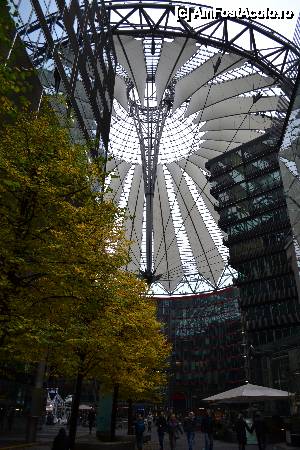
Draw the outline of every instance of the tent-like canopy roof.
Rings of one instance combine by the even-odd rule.
[[[142,269],[147,276],[151,267],[151,274],[167,292],[174,292],[186,276],[199,273],[198,286],[217,288],[226,283],[227,250],[222,243],[222,232],[217,228],[218,215],[206,176],[205,162],[262,135],[287,107],[286,96],[281,89],[277,78],[262,70],[237,53],[199,44],[193,37],[180,36],[168,37],[138,37],[132,32],[131,39],[118,36],[115,40],[120,75],[131,88],[127,88],[127,105],[119,94],[115,95],[114,112],[110,136],[110,152],[114,156],[113,173],[118,177],[111,180],[110,186],[115,194],[113,198],[130,211],[131,217],[127,223],[127,237],[134,241],[131,252],[132,259],[127,269],[137,272]],[[150,204],[153,216],[149,212],[147,200],[153,194]],[[147,244],[151,246],[152,256],[147,255]],[[147,230],[148,220],[154,225]],[[126,59],[126,65],[121,64]]]
[[[133,242],[130,251],[131,261],[126,269],[142,274],[151,282],[157,282],[166,293],[178,292],[182,282],[188,281],[191,290],[196,291],[214,289],[225,285],[230,275],[227,266],[227,250],[223,245],[223,236],[217,225],[218,216],[207,178],[206,162],[260,136],[272,126],[273,120],[284,116],[299,62],[299,49],[278,33],[252,21],[226,18],[206,20],[194,26],[176,18],[174,4],[161,1],[150,2],[102,2],[109,18],[117,62],[112,121],[109,139],[109,153],[107,186],[111,189],[106,196],[127,209],[126,235]],[[60,57],[72,83],[72,88],[85,124],[91,135],[96,134],[95,107],[94,100],[87,93],[87,77],[92,81],[98,77],[103,80],[103,68],[97,65],[97,75],[87,61],[85,77],[74,79],[74,69],[80,50],[75,54],[73,42],[79,25],[72,23],[72,43],[69,29],[65,25],[61,0],[57,12],[54,1],[46,0],[48,5],[44,13],[45,21],[25,19],[21,34],[39,71],[43,85],[52,90],[55,83],[54,65],[47,49],[50,38],[38,32],[39,26],[48,28]],[[95,0],[89,3],[72,0],[70,8],[92,8],[96,18]],[[92,37],[98,29],[105,36],[98,18],[86,30]],[[33,0],[35,13],[41,16],[37,0]],[[73,135],[76,139],[80,133],[74,123]],[[60,88],[62,93],[66,92],[67,78]]]

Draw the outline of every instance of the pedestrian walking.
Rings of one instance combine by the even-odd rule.
[[[246,422],[243,415],[239,414],[237,420],[235,424],[235,429],[237,437],[238,447],[239,450],[245,450],[245,447],[247,443],[247,439],[246,430],[250,431],[251,433],[251,429]]]
[[[202,431],[204,435],[205,445],[205,450],[213,450],[213,429],[214,425],[211,410],[207,409],[202,419],[201,426],[201,431]]]
[[[259,411],[255,413],[253,421],[253,424],[251,428],[251,432],[255,431],[256,437],[257,437],[258,449],[261,450],[265,450],[266,448],[266,423],[260,412]]]
[[[7,414],[7,427],[8,431],[12,431],[13,426],[15,417],[15,409],[14,407],[10,407]]]
[[[183,433],[180,423],[176,417],[175,413],[172,413],[167,423],[168,430],[169,436],[170,448],[171,450],[175,450],[176,448],[176,442],[179,438],[181,433],[182,435]]]
[[[137,449],[140,450],[142,450],[143,446],[144,436],[145,427],[145,423],[142,414],[138,414],[137,420],[135,422],[135,432]]]
[[[88,418],[89,434],[93,433],[92,432],[92,430],[95,425],[95,420],[96,416],[95,411],[93,408],[91,408],[88,413]]]
[[[65,428],[60,428],[59,432],[58,433],[54,439],[52,446],[52,450],[69,450],[70,446],[69,438],[68,437]]]
[[[196,419],[195,415],[193,411],[192,411],[190,412],[189,412],[187,417],[184,420],[183,425],[183,429],[187,437],[188,447],[189,450],[193,450],[195,439],[196,423]]]
[[[147,424],[148,432],[151,433],[152,429],[153,416],[152,413],[149,413],[147,417]]]
[[[164,435],[167,430],[167,421],[163,411],[161,411],[159,416],[158,416],[156,420],[156,424],[159,442],[160,448],[160,450],[163,450],[164,446]]]

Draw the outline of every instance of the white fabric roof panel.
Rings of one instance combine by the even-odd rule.
[[[143,106],[144,102],[146,80],[147,75],[146,68],[145,59],[143,47],[143,42],[127,36],[114,36],[114,42],[118,63],[125,69],[129,76],[134,82],[138,92],[141,103]]]
[[[217,53],[199,67],[189,74],[178,81],[175,88],[175,95],[173,109],[174,110],[178,107],[209,81],[223,72],[242,66],[246,61],[239,56],[232,54],[225,54]],[[220,64],[218,65],[219,60]]]
[[[114,168],[112,175],[113,175],[108,186],[111,190],[111,192],[107,192],[105,196],[106,200],[112,200],[118,204],[123,191],[124,185],[124,181],[132,165],[124,161],[119,161]],[[109,165],[107,165],[107,171],[113,170],[109,168]]]
[[[218,141],[235,142],[244,143],[256,138],[262,135],[262,133],[260,133],[255,130],[224,130],[220,131],[209,131],[204,134],[201,138],[206,141],[211,140]]]
[[[200,145],[198,150],[192,155],[189,158],[190,161],[192,161],[193,156],[199,156],[206,159],[204,160],[206,161],[215,157],[221,156],[219,155],[224,152],[220,151],[219,151],[215,149],[214,150],[205,148]],[[201,168],[204,168],[206,171],[205,166]]]
[[[246,130],[250,129],[255,130],[264,130],[270,128],[272,124],[272,120],[268,117],[259,115],[249,114],[240,114],[227,117],[220,118],[208,121],[198,130],[201,131],[207,131],[230,130]]]
[[[111,158],[107,160],[106,167],[106,172],[112,172],[117,166],[117,165],[121,163],[123,161],[116,159],[118,158]]]
[[[285,149],[280,149],[279,156],[289,160],[296,161],[297,156],[295,155],[294,150],[290,145],[289,147],[283,148]]]
[[[200,168],[206,171],[207,171],[205,165],[208,160],[209,159],[205,156],[202,156],[199,152],[197,153],[191,154],[188,159]]]
[[[154,265],[156,269],[156,274],[163,274],[162,278],[160,282],[168,292],[172,292],[181,280],[183,275],[183,270],[172,218],[165,179],[162,165],[158,165],[157,171],[156,188],[154,199],[154,225],[153,229],[154,243]]]
[[[144,202],[144,184],[142,176],[142,169],[141,165],[136,165],[134,171],[133,178],[128,199],[127,208],[128,215],[132,217],[127,219],[125,223],[125,238],[133,242],[130,246],[130,254],[131,260],[126,268],[132,272],[138,272],[140,268],[142,233]]]
[[[199,115],[195,118],[195,123],[212,120],[219,118],[227,117],[231,115],[246,114],[253,112],[257,112],[274,111],[281,107],[279,102],[280,96],[269,96],[267,97],[263,97],[258,100],[254,103],[252,97],[239,97],[225,100],[215,105],[211,105],[211,106],[199,112]]]
[[[108,169],[112,170],[110,185],[112,192],[106,195],[122,206],[127,198],[126,238],[132,241],[130,252],[131,261],[126,268],[138,274],[142,266],[144,271],[146,261],[141,261],[146,252],[145,221],[146,217],[143,174],[151,170],[148,166],[142,169],[143,160],[139,143],[151,141],[147,133],[161,137],[153,203],[153,263],[154,275],[160,276],[157,282],[169,293],[179,290],[186,276],[199,274],[207,280],[206,286],[210,285],[218,286],[224,268],[224,258],[220,232],[216,230],[219,215],[213,205],[217,202],[210,194],[210,186],[205,176],[205,162],[257,137],[272,124],[272,118],[256,114],[277,111],[279,97],[266,90],[261,97],[250,94],[273,84],[275,79],[260,74],[239,55],[218,52],[212,56],[211,49],[196,46],[195,40],[178,37],[171,42],[162,41],[161,45],[155,45],[155,56],[150,54],[150,35],[146,48],[143,41],[124,35],[117,35],[114,40],[118,62],[127,74],[128,78],[117,75],[114,94],[116,119],[111,123],[110,148],[115,159],[108,163]],[[145,91],[147,75],[145,62],[148,57],[147,70],[153,65],[155,76],[157,107],[152,102],[152,90]],[[174,81],[175,94],[172,114],[168,105],[159,106],[168,85]],[[147,125],[147,106],[142,108],[144,96],[149,94],[151,109],[151,117],[159,122],[152,127]],[[134,89],[129,96],[136,105],[129,111],[127,93],[128,85],[132,80]],[[76,95],[86,100],[84,87],[80,81],[76,89]],[[94,114],[87,102],[81,102],[88,118]],[[182,132],[177,128],[180,121]],[[125,146],[124,138],[130,139]],[[137,125],[142,123],[142,132]]]
[[[212,150],[220,152],[225,152],[230,150],[242,144],[240,143],[242,142],[234,142],[218,141],[208,140],[204,142],[200,145],[200,146],[196,153],[200,154],[201,156],[201,148],[205,149]]]
[[[162,49],[160,58],[156,72],[155,78],[157,102],[159,104],[163,96],[166,87],[176,73],[179,68],[198,50],[197,46],[195,45],[195,41],[188,38],[176,37],[173,42],[168,42],[164,41],[162,45]]]
[[[114,96],[115,98],[126,111],[128,111],[128,109],[127,88],[125,80],[121,77],[116,74],[115,81],[114,92]]]
[[[267,77],[257,74],[253,74],[251,75],[228,81],[216,84],[212,84],[208,86],[204,86],[192,95],[189,105],[185,114],[187,116],[207,107],[229,98],[231,98],[244,93],[270,86],[274,83],[274,79],[271,77]]]
[[[214,206],[217,202],[215,198],[210,194],[210,185],[208,181],[204,175],[192,161],[187,160],[187,161],[182,160],[177,163],[193,180],[197,188],[199,195],[201,195],[209,211],[217,223],[220,217],[218,213],[214,208]]]
[[[175,163],[167,164],[167,167],[172,177],[177,199],[185,228],[198,270],[205,278],[216,284],[219,277],[224,267],[224,263],[214,242],[211,237],[199,211],[195,203],[185,179],[179,166]]]

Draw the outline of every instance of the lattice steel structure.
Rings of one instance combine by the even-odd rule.
[[[25,44],[27,52],[38,74],[44,89],[44,93],[49,96],[51,104],[60,116],[69,118],[72,125],[70,129],[73,139],[77,142],[89,143],[96,142],[92,149],[92,156],[102,155],[106,156],[108,144],[113,98],[116,63],[116,59],[111,35],[107,31],[109,27],[104,3],[94,1],[86,2],[72,1],[68,8],[64,0],[55,2],[51,0],[42,1],[38,0],[12,0],[10,4],[12,14],[22,26],[18,30],[19,35]]]
[[[53,1],[48,0],[42,16],[38,11],[42,1],[33,0],[34,14],[24,20],[19,32],[28,49],[33,63],[40,71],[41,80],[48,87],[55,84],[54,75],[53,55],[59,71],[64,70],[63,89],[76,79],[76,58],[83,58],[85,49],[97,48],[99,38],[109,40],[112,34],[117,60],[113,116],[109,138],[110,159],[106,165],[111,174],[106,180],[111,190],[107,196],[126,208],[130,215],[126,224],[127,237],[133,242],[130,253],[131,259],[127,269],[142,274],[150,283],[157,282],[168,293],[178,292],[182,283],[187,281],[191,291],[215,289],[224,286],[230,275],[227,269],[227,251],[222,242],[222,234],[216,224],[219,216],[214,207],[215,201],[210,193],[205,165],[208,160],[255,138],[265,132],[276,119],[280,121],[285,113],[298,69],[300,52],[297,47],[274,31],[253,21],[219,17],[190,24],[175,17],[176,2],[155,1],[150,3],[130,1],[122,2],[115,1],[105,2],[109,24],[98,15],[96,1],[58,0],[58,10]],[[93,114],[91,127],[107,127],[102,110],[97,112],[92,90],[87,89],[87,79],[82,79],[83,89],[78,88],[74,95],[83,105],[81,112],[89,122],[91,110]],[[89,53],[91,66],[85,76],[95,81],[100,80],[103,69]],[[47,27],[52,36],[40,39]],[[17,7],[22,17],[22,4],[19,0]],[[84,11],[90,11],[85,22]],[[210,11],[209,7],[202,6],[203,11]],[[82,40],[89,45],[84,47]]]

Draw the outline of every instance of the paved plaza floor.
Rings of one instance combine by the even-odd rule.
[[[213,450],[238,450],[238,445],[235,443],[228,443],[221,441],[214,440]],[[153,430],[151,434],[151,441],[145,445],[144,450],[159,450],[159,447],[156,430]],[[199,432],[200,433],[196,433],[196,437],[195,441],[194,450],[204,450],[205,446],[204,445],[204,439],[203,434]],[[177,444],[176,450],[188,450],[188,446],[186,436],[185,434],[178,439]],[[166,436],[164,443],[164,450],[170,450],[168,436]],[[255,445],[247,445],[245,450],[257,450],[259,446]],[[276,450],[273,445],[268,445],[266,450]]]
[[[0,450],[19,450],[23,449],[42,450],[51,450],[53,440],[61,426],[59,425],[55,425],[53,426],[44,426],[42,430],[39,430],[37,442],[32,444],[25,444],[23,438],[15,433],[3,435],[0,434]],[[78,427],[76,442],[79,443],[95,443],[95,429],[90,436],[86,427]],[[159,450],[158,436],[155,428],[153,428],[150,441],[144,445],[144,450]],[[238,450],[238,445],[235,443],[229,443],[215,440],[213,450]],[[194,450],[204,450],[204,439],[202,433],[197,432],[195,441]],[[176,450],[188,450],[187,440],[185,434],[178,439]],[[273,445],[268,445],[266,450],[297,450],[293,447],[289,447],[283,444],[271,444]],[[170,450],[168,437],[166,434],[164,444],[164,450]],[[245,450],[258,450],[258,445],[247,445]],[[123,435],[126,433],[126,429],[121,430],[117,430],[117,433]]]

